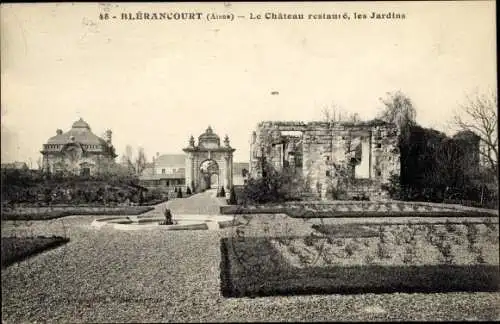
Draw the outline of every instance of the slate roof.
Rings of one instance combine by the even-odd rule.
[[[185,167],[185,160],[186,158],[185,154],[163,154],[158,157],[155,162],[155,166],[156,168],[167,167]]]
[[[69,131],[59,134],[48,139],[47,144],[65,144],[69,143],[76,142],[83,144],[92,145],[107,145],[105,140],[92,133],[90,127],[84,120],[80,118],[81,119],[73,123],[72,127]]]

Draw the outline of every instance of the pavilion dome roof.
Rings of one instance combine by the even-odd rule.
[[[80,119],[74,122],[72,126],[72,129],[88,129],[90,132],[90,127],[88,123],[86,122],[81,118]]]
[[[92,133],[89,124],[81,118],[74,122],[71,129],[68,131],[63,133],[61,130],[58,130],[56,135],[48,139],[47,144],[58,144],[77,143],[89,145],[105,145],[107,144],[105,140]]]
[[[207,147],[209,146],[211,147],[216,146],[216,147],[220,146],[220,137],[216,134],[214,133],[212,128],[209,125],[205,132],[201,134],[198,138],[198,142],[199,146],[203,147]]]
[[[212,126],[208,126],[208,127],[205,132],[201,134],[198,138],[199,140],[202,139],[220,139],[218,135],[214,133],[212,128],[210,127]]]

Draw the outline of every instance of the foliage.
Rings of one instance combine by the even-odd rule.
[[[262,177],[256,179],[251,177],[247,182],[244,188],[244,195],[247,202],[263,203],[280,202],[297,199],[296,193],[293,188],[297,188],[300,184],[295,180],[293,171],[288,168],[285,168],[281,171],[276,171],[270,164],[265,163],[263,168]]]
[[[393,175],[383,187],[393,199],[416,201],[451,202],[465,204],[494,208],[498,202],[498,191],[483,185],[492,180],[481,174],[473,166],[470,142],[458,137],[450,138],[443,133],[414,124],[408,127],[407,139],[400,137],[399,146],[401,157],[401,167],[400,176]]]
[[[45,237],[47,236],[38,236],[34,237],[1,237],[1,267],[3,268],[41,252],[61,245],[69,242],[69,238],[57,236]]]
[[[380,100],[384,106],[384,110],[380,113],[379,118],[384,121],[397,125],[400,133],[400,139],[404,142],[408,142],[408,131],[410,127],[416,124],[416,111],[410,98],[400,91],[388,92],[386,98],[380,98]]]
[[[38,171],[28,170],[2,170],[1,175],[1,183],[2,187],[1,196],[3,204],[17,204],[21,203],[34,204],[95,204],[99,205],[114,204],[120,204],[128,202],[139,203],[141,199],[141,191],[144,194],[143,188],[137,185],[137,178],[126,175],[119,175],[101,174],[97,176],[90,176],[68,175],[65,176],[44,174]],[[158,199],[159,192],[152,192],[142,197],[143,202]]]
[[[219,197],[225,197],[226,193],[225,192],[224,186],[222,186],[221,189],[218,194]]]
[[[230,191],[229,204],[232,205],[236,205],[237,203],[236,193],[235,190],[234,186],[232,186]]]

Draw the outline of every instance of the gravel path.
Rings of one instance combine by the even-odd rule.
[[[94,216],[71,216],[56,220],[36,222],[2,222],[2,235],[57,235],[64,234],[70,237],[70,242],[62,247],[46,252],[2,270],[2,321],[8,323],[43,321],[51,322],[169,322],[289,321],[443,320],[500,320],[500,293],[386,294],[338,295],[317,295],[307,296],[228,299],[221,296],[219,275],[220,253],[219,241],[222,237],[230,235],[234,229],[215,231],[164,231],[160,229],[137,231],[98,230],[90,226]],[[193,204],[175,206],[176,199],[170,202],[175,216],[175,208],[191,213],[202,204],[193,197],[182,200]],[[212,213],[213,204],[204,210],[208,213]],[[202,199],[212,199],[209,192]]]

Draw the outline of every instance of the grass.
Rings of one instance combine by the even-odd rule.
[[[241,240],[221,239],[222,260],[221,265],[221,290],[224,296],[231,297],[245,297],[329,293],[343,294],[362,293],[401,292],[439,292],[462,291],[499,291],[500,275],[498,266],[481,264],[467,265],[450,265],[394,266],[366,264],[350,265],[313,265],[302,267],[296,267],[292,265],[272,246],[270,238],[253,237]],[[248,256],[240,251],[252,251],[252,257]]]
[[[55,210],[49,211],[43,210],[37,211],[36,209],[25,212],[18,212],[14,211],[10,212],[2,212],[2,220],[50,220],[72,215],[139,215],[145,213],[154,209],[154,207],[146,206],[129,206],[125,207],[104,207],[100,208],[76,207],[68,208],[64,210]]]
[[[49,249],[57,247],[68,242],[70,239],[57,236],[48,237],[42,236],[35,237],[1,237],[1,266],[4,268],[16,262],[18,262]]]

